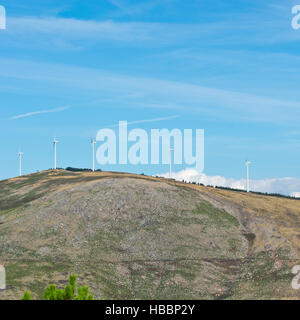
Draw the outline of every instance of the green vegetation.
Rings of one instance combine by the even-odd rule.
[[[277,193],[267,193],[254,191],[250,191],[250,193],[258,195],[268,196],[273,197],[283,198],[296,200],[300,200],[300,198],[293,197]],[[216,186],[215,189],[227,190],[235,192],[240,192],[247,193],[247,191],[243,189],[238,189],[227,187]],[[213,186],[206,186],[209,187],[214,188]]]
[[[26,290],[22,299],[23,300],[25,301],[32,300],[30,291],[27,290],[27,292]]]
[[[204,185],[203,183],[191,182],[190,182],[183,180],[180,182],[187,184],[196,185],[204,187],[218,189],[222,190],[226,190],[234,192],[243,193],[249,193],[244,189],[240,189],[228,187],[216,186],[208,185]],[[267,193],[255,191],[250,191],[251,194],[261,195],[265,196],[283,198],[288,199],[299,200],[300,202],[300,198],[298,198],[290,196],[277,193]]]
[[[93,300],[94,298],[89,289],[87,286],[79,287],[77,289],[77,276],[75,275],[70,275],[69,280],[69,284],[63,289],[58,289],[55,284],[52,284],[47,287],[44,293],[44,298],[47,300]],[[23,300],[32,300],[31,298],[31,294],[29,291],[25,291],[24,295],[22,299]]]
[[[74,172],[92,172],[92,170],[87,168],[78,168],[68,167],[64,170]],[[94,170],[97,172],[101,172],[102,170],[100,169]]]

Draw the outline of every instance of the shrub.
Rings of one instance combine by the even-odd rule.
[[[90,292],[89,288],[86,286],[81,287],[77,288],[77,276],[75,275],[70,275],[69,280],[69,284],[64,288],[66,289],[59,289],[53,284],[49,285],[46,289],[44,293],[44,298],[47,300],[94,300],[93,296]],[[31,297],[31,293],[28,291],[26,291],[23,296],[22,300],[32,300]]]
[[[25,291],[24,295],[22,299],[22,300],[27,301],[28,300],[32,300],[31,297],[31,293],[29,291]]]

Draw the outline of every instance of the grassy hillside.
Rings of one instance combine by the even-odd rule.
[[[298,264],[300,234],[299,229],[300,208],[299,201],[220,190],[149,177],[118,173],[98,172],[69,172],[60,170],[43,172],[0,182],[0,261],[6,265],[8,290],[0,292],[0,299],[19,299],[25,289],[31,289],[35,298],[42,298],[43,289],[50,282],[63,286],[69,273],[74,272],[79,275],[79,283],[89,285],[97,298],[102,299],[230,299],[295,298],[300,297],[299,292],[291,290],[291,266]]]

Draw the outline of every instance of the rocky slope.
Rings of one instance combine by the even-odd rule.
[[[63,286],[68,274],[73,272],[78,274],[80,284],[88,284],[98,299],[271,299],[300,297],[300,293],[291,288],[292,275],[291,271],[292,265],[299,264],[300,242],[300,201],[233,192],[185,184],[162,179],[119,173],[74,173],[63,171],[46,171],[39,173],[0,182],[0,262],[6,266],[8,290],[0,292],[0,299],[19,299],[25,289],[31,289],[35,298],[42,298],[43,289],[50,281]]]

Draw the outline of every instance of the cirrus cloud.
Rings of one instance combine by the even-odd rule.
[[[44,110],[31,112],[25,113],[10,117],[10,120],[14,120],[22,118],[30,117],[36,115],[50,113],[55,113],[64,111],[70,108],[68,107],[64,107],[60,108],[57,108],[48,110]]]

